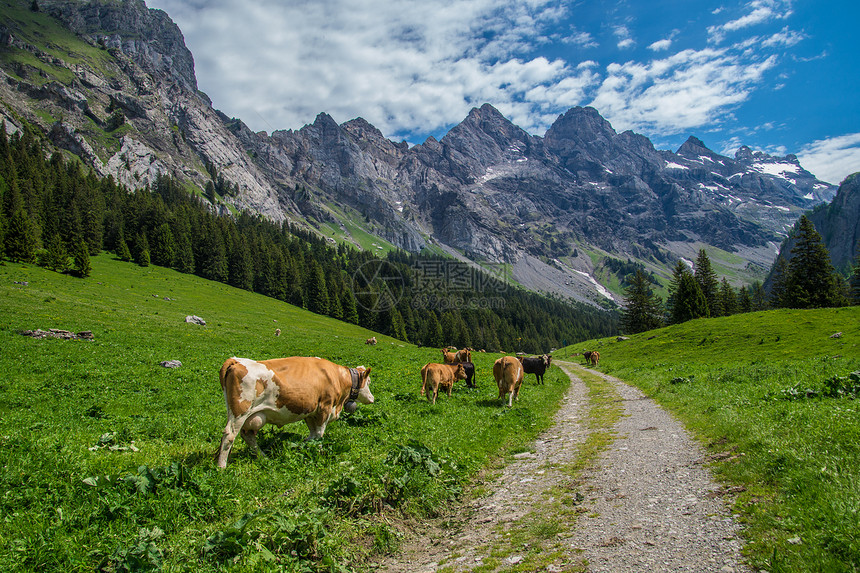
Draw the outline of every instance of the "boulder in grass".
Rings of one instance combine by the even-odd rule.
[[[204,326],[206,323],[203,319],[197,316],[194,315],[190,315],[185,317],[185,322],[199,325]]]
[[[177,368],[182,366],[182,365],[181,361],[177,360],[169,360],[160,362],[160,366],[167,368]]]

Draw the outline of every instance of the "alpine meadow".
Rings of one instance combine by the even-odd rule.
[[[179,0],[0,0],[0,372],[0,573],[326,573],[675,571],[860,573],[860,175],[857,116],[822,78],[856,81],[831,64],[843,36],[823,33],[808,4],[780,0],[737,0],[715,9],[673,0],[657,11],[645,2],[495,2],[337,4],[190,2]],[[798,96],[798,78],[829,96],[813,106]],[[229,101],[257,118],[237,118],[215,107]],[[306,115],[312,123],[251,128]],[[344,120],[367,97],[380,104]],[[850,23],[847,1],[827,7]],[[251,38],[250,48],[236,49],[229,41]]]

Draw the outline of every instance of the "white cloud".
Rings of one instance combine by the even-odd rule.
[[[740,30],[778,19],[785,19],[792,14],[789,0],[753,0],[746,5],[747,13],[733,20],[708,28],[709,42],[720,43],[725,37],[726,33]]]
[[[465,0],[455,3],[439,0],[405,3],[394,0],[303,0],[287,3],[271,0],[247,3],[242,0],[216,0],[199,9],[181,0],[150,0],[148,5],[165,9],[181,28],[194,57],[200,88],[210,93],[217,108],[248,123],[254,130],[296,128],[311,121],[322,110],[339,122],[362,116],[392,138],[410,132],[434,132],[461,121],[471,107],[488,101],[525,127],[542,123],[540,107],[554,96],[575,106],[574,99],[593,78],[593,71],[572,69],[562,60],[523,56],[547,40],[543,31],[561,16],[555,2],[539,0],[513,4],[504,0]],[[539,99],[530,104],[537,110],[532,116],[522,98],[527,91]],[[587,46],[587,35],[580,38]]]
[[[664,39],[655,42],[649,45],[647,49],[654,51],[663,51],[668,49],[671,47],[672,41],[671,39]]]
[[[835,184],[839,184],[850,174],[860,171],[860,133],[854,133],[815,141],[802,147],[801,151],[796,154],[802,166],[822,180]]]
[[[613,64],[607,67],[607,76],[601,85],[591,105],[598,109],[618,130],[629,129],[665,135],[720,122],[733,107],[747,99],[750,92],[762,80],[765,73],[776,64],[774,56],[761,60],[747,60],[727,49],[705,49],[699,51],[685,50],[666,58],[644,63],[630,62],[623,64]]]

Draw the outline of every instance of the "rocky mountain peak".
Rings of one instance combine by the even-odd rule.
[[[708,157],[715,157],[717,154],[707,147],[701,140],[694,136],[690,136],[679,148],[676,153],[677,155],[691,159],[696,159],[703,156]]]
[[[144,69],[152,73],[170,76],[190,90],[197,90],[193,56],[186,46],[180,29],[163,10],[147,8],[143,0],[130,0],[79,2],[71,2],[59,0],[41,0],[40,5],[43,10],[64,23],[71,30],[109,49],[115,49],[123,53]]]

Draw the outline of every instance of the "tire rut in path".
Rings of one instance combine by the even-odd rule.
[[[740,553],[739,528],[719,495],[721,491],[701,462],[705,454],[680,423],[640,391],[617,379],[590,370],[611,384],[619,396],[624,411],[614,427],[616,437],[591,468],[584,470],[576,480],[562,470],[577,461],[580,449],[590,430],[583,423],[589,411],[588,391],[571,363],[558,363],[573,382],[555,417],[555,424],[536,439],[533,452],[515,455],[510,463],[483,484],[488,495],[467,501],[456,514],[424,523],[419,531],[412,532],[400,553],[371,566],[386,573],[430,573],[442,568],[464,573],[482,565],[494,543],[500,547],[501,530],[515,527],[518,520],[547,504],[557,492],[575,489],[585,495],[575,524],[557,535],[552,544],[557,556],[544,570],[552,572],[575,571],[605,572],[674,571],[747,572]],[[505,571],[521,561],[528,548],[503,556],[497,571]]]

